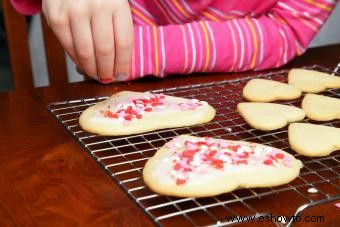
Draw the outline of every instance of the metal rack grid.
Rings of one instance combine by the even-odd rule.
[[[309,158],[296,154],[290,149],[287,138],[287,128],[270,132],[263,132],[249,127],[236,111],[236,104],[244,100],[241,93],[243,87],[250,78],[264,78],[286,82],[288,70],[270,72],[228,81],[216,82],[156,90],[151,92],[197,99],[209,102],[217,111],[216,117],[212,122],[195,126],[161,130],[135,135],[120,137],[113,137],[99,136],[83,131],[78,124],[78,117],[84,109],[108,97],[94,98],[53,103],[48,106],[49,111],[86,150],[112,177],[119,185],[157,225],[168,225],[175,223],[181,223],[195,226],[204,225],[219,226],[236,223],[226,220],[226,215],[241,216],[253,216],[257,217],[268,215],[271,210],[259,208],[255,205],[254,200],[260,201],[264,198],[271,198],[278,199],[280,193],[289,192],[300,198],[294,209],[295,214],[299,214],[308,207],[335,200],[340,199],[340,152],[321,158]],[[241,189],[218,196],[206,198],[182,198],[168,197],[155,194],[144,185],[141,172],[146,161],[153,156],[157,149],[174,137],[181,134],[190,134],[198,136],[208,136],[225,139],[236,140],[243,140],[260,143],[279,148],[293,154],[305,164],[298,178],[291,183],[278,187],[262,189]],[[321,94],[333,97],[340,97],[339,89],[329,89]],[[291,105],[300,106],[302,100],[298,100],[279,102]],[[340,128],[340,120],[335,120],[324,124]],[[315,65],[307,68],[328,72],[332,72],[328,69]],[[316,188],[318,192],[316,197],[307,192],[307,188]],[[328,185],[331,190],[326,190],[324,184]],[[315,123],[306,118],[305,122]]]

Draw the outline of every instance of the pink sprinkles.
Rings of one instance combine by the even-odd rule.
[[[236,143],[223,140],[215,139],[208,137],[197,139],[189,139],[183,140],[179,138],[176,138],[166,144],[166,147],[170,149],[183,149],[181,153],[175,152],[172,158],[173,167],[171,173],[171,177],[175,180],[177,185],[181,185],[186,183],[192,173],[196,172],[200,172],[203,166],[208,166],[214,168],[214,169],[223,171],[225,167],[232,165],[247,165],[251,162],[260,163],[264,165],[270,165],[277,166],[280,159],[284,166],[292,167],[292,161],[290,157],[286,156],[277,149],[271,149],[268,147],[260,147],[254,144],[242,145]]]
[[[129,99],[129,103],[115,103],[117,109],[115,112],[111,110],[111,106],[109,104],[105,110],[100,110],[100,112],[104,117],[108,118],[117,119],[123,122],[123,125],[126,126],[134,119],[142,119],[143,115],[147,112],[151,112],[155,111],[158,112],[162,111],[165,107],[165,95],[161,94],[150,94],[145,96],[141,98],[136,98],[132,97]],[[171,104],[169,106],[170,109],[180,110],[184,111],[189,110],[194,110],[203,105],[205,103],[195,99],[190,99],[187,103]]]

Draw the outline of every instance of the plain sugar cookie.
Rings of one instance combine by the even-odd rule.
[[[256,103],[244,102],[237,105],[237,110],[249,125],[254,128],[264,131],[269,131],[278,129],[286,126],[288,123],[303,120],[305,116],[305,114],[303,110],[299,108],[293,106],[271,103]]]
[[[263,79],[251,79],[246,85],[243,89],[243,97],[249,101],[256,102],[272,102],[278,100],[289,100],[296,99],[300,97],[302,92],[301,89],[294,86],[276,81],[269,80]]]
[[[340,77],[317,71],[313,70],[301,69],[293,69],[289,71],[288,78],[288,83],[297,87],[301,88],[303,92],[316,93],[326,90],[328,88],[340,88]]]
[[[215,110],[206,102],[195,99],[188,99],[160,94],[124,91],[113,95],[109,98],[90,107],[81,114],[79,121],[80,125],[84,130],[101,135],[110,135],[112,136],[127,135],[151,131],[159,129],[179,127],[194,125],[209,122],[215,117]]]
[[[336,119],[340,119],[340,99],[325,96],[313,94],[307,94],[304,98],[302,104],[302,108],[305,112],[307,117],[310,119],[318,121],[328,121]]]
[[[302,155],[314,157],[319,157],[326,156],[332,153],[332,152],[340,149],[340,129],[328,126],[311,124],[305,123],[293,123],[289,125],[288,132],[289,143],[292,149],[298,153]]]
[[[143,170],[143,178],[146,185],[152,190],[157,193],[170,196],[185,197],[202,197],[213,196],[232,191],[241,188],[270,187],[281,185],[289,182],[293,180],[297,177],[302,166],[301,162],[282,150],[259,144],[242,141],[231,141],[204,137],[203,138],[186,135],[182,135],[173,139],[160,148],[152,158],[148,160]]]

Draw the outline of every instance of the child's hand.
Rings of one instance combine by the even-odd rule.
[[[133,27],[131,11],[129,5],[128,0],[42,0],[43,11],[48,23],[58,38],[61,44],[79,68],[83,70],[90,77],[97,79],[103,83],[108,83],[114,80],[122,80],[128,76],[131,59],[133,44]]]

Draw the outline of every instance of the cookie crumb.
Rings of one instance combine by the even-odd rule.
[[[308,191],[307,189],[308,193],[314,194],[319,192],[318,191],[317,189],[312,187],[313,188],[309,188]]]

